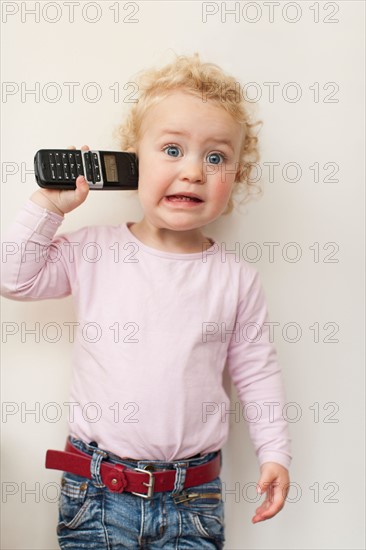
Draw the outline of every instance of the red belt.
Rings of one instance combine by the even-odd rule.
[[[103,461],[100,466],[100,475],[104,484],[110,491],[120,493],[126,491],[144,498],[151,498],[155,492],[172,491],[175,483],[176,470],[149,471],[147,465],[142,469],[136,468],[130,469],[121,464],[114,464]],[[92,460],[90,455],[79,450],[68,441],[64,451],[48,450],[46,454],[46,468],[61,470],[90,479],[92,479],[90,466]],[[184,488],[196,486],[211,481],[220,475],[221,457],[219,452],[213,459],[203,465],[187,467]]]

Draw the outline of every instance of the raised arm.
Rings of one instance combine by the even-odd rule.
[[[83,176],[78,177],[76,190],[54,190],[44,189],[35,191],[18,214],[15,219],[2,236],[1,257],[1,295],[16,300],[30,300],[65,297],[71,292],[67,259],[70,252],[67,241],[65,236],[54,237],[57,230],[64,218],[64,214],[71,211],[84,202],[89,192],[89,187]],[[84,151],[89,148],[84,146]]]

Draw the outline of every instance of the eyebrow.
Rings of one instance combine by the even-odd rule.
[[[212,137],[214,138],[209,138],[207,141],[213,142],[217,144],[224,144],[230,147],[234,153],[234,149],[232,141],[228,138],[218,138]],[[159,134],[159,137],[165,134],[175,135],[190,136],[190,134],[186,132],[174,130],[167,129],[163,129]]]

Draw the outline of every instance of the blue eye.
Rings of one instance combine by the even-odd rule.
[[[179,149],[178,147],[173,145],[170,145],[165,148],[164,147],[164,151],[170,156],[177,157],[179,156]]]
[[[207,156],[207,158],[209,163],[214,164],[219,164],[221,160],[224,161],[225,159],[224,155],[223,155],[219,153],[212,153]]]

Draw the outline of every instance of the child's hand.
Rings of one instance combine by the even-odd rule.
[[[252,523],[256,523],[270,518],[276,515],[284,506],[289,489],[290,482],[289,477],[288,470],[280,464],[273,462],[267,462],[262,464],[261,469],[261,475],[258,484],[261,489],[262,494],[266,491],[266,498],[262,504],[256,509],[256,514],[252,519]]]
[[[69,212],[73,210],[84,202],[90,190],[88,184],[83,176],[79,176],[76,180],[76,190],[50,189],[43,188],[34,192],[31,197],[31,200],[37,204],[61,215]],[[85,151],[89,150],[88,146],[84,145],[81,149]],[[73,145],[67,149],[76,149]]]

